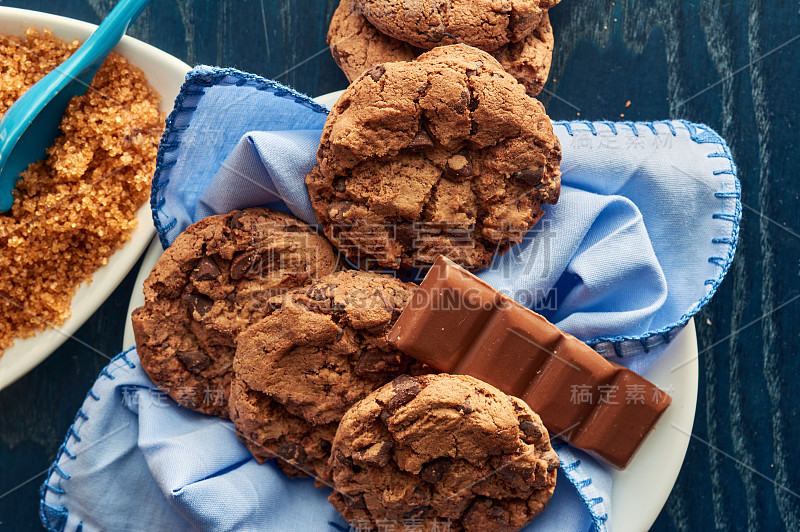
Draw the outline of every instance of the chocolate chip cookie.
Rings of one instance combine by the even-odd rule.
[[[510,42],[520,42],[536,28],[549,8],[557,4],[559,0],[367,0],[354,0],[357,8],[382,33],[424,49],[431,49],[443,45],[463,43],[489,51],[493,51]]]
[[[327,38],[334,59],[351,82],[358,78],[368,69],[385,62],[409,61],[426,51],[382,33],[372,26],[355,5],[353,0],[342,0],[332,19]],[[499,61],[505,70],[514,75],[517,80],[524,85],[529,95],[534,96],[540,93],[548,78],[554,45],[554,37],[548,13],[545,11],[538,26],[521,41],[504,45],[491,53]]]
[[[412,267],[426,268],[441,254],[471,270],[487,267],[495,254],[501,254],[520,241],[543,215],[542,204],[555,204],[560,194],[561,147],[541,103],[525,94],[525,89],[488,53],[462,44],[433,49],[410,62],[381,64],[351,84],[333,108],[324,127],[315,167],[306,179],[316,217],[339,250],[364,269]]]
[[[533,32],[520,42],[508,44],[493,52],[493,56],[498,60],[505,70],[511,74],[521,83],[525,86],[528,95],[532,96],[539,95],[547,81],[551,67],[555,39],[549,16],[546,12],[540,23]]]
[[[271,314],[240,335],[235,359],[231,399],[231,416],[239,436],[260,462],[278,456],[278,465],[291,476],[313,475],[323,482],[331,478],[327,462],[334,433],[343,414],[351,405],[400,374],[421,372],[421,365],[388,345],[386,335],[412,296],[417,285],[402,282],[390,276],[356,271],[343,271],[321,278],[309,285],[270,300]]]
[[[451,530],[484,531],[512,531],[525,526],[545,508],[554,491],[559,461],[549,442],[549,436],[539,417],[524,403],[473,377],[441,374],[416,377],[401,375],[356,404],[344,416],[333,440],[331,459],[335,489],[329,500],[348,521],[361,529],[377,529],[381,522],[408,523],[412,520],[426,531],[449,524]]]
[[[422,53],[421,49],[416,48],[406,43],[383,34],[370,24],[356,7],[353,0],[342,0],[333,15],[327,36],[327,41],[330,47],[333,58],[351,82],[363,74],[367,69],[379,64],[398,61],[410,61]]]
[[[237,338],[242,329],[267,315],[267,299],[335,271],[336,258],[330,243],[306,224],[290,215],[262,208],[250,208],[204,219],[188,227],[164,253],[144,284],[145,304],[133,312],[132,321],[139,356],[143,367],[153,381],[181,405],[204,413],[227,417],[229,410],[227,399]]]

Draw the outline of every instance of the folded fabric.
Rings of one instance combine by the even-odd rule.
[[[645,369],[688,320],[710,299],[728,269],[734,253],[741,210],[735,167],[725,142],[708,127],[681,121],[646,123],[560,122],[553,125],[563,148],[562,196],[524,240],[477,275],[607,355],[639,372]],[[101,375],[83,406],[42,489],[42,520],[50,530],[169,529],[347,530],[347,525],[326,501],[327,491],[314,489],[310,481],[286,479],[272,464],[258,465],[236,439],[231,423],[189,412],[168,400],[143,374],[134,351],[119,356]],[[311,100],[270,80],[232,70],[200,67],[188,75],[162,141],[152,195],[153,218],[165,248],[188,225],[208,215],[260,204],[288,211],[310,223],[316,223],[303,178],[315,163],[314,155],[328,111]],[[554,500],[528,530],[610,530],[611,481],[607,469],[573,447],[557,445],[562,466]]]
[[[123,530],[127,531],[180,530],[347,531],[349,525],[327,501],[331,489],[317,489],[311,479],[289,479],[272,463],[258,464],[238,440],[232,423],[190,411],[177,405],[155,386],[141,369],[135,349],[119,355],[105,368],[87,396],[42,489],[41,518],[47,530],[92,531]],[[559,473],[560,489],[532,530],[590,530],[591,522],[588,513],[573,501],[577,496],[564,475]]]

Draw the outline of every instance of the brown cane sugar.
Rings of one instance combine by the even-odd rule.
[[[40,330],[62,324],[70,315],[70,302],[77,289],[127,241],[136,225],[137,211],[148,198],[159,140],[164,128],[164,118],[158,108],[160,97],[148,84],[142,72],[117,54],[111,54],[99,71],[86,94],[71,101],[62,120],[60,134],[44,160],[29,166],[18,183],[13,206],[9,213],[0,214],[0,354],[18,338],[31,336]],[[79,46],[79,42],[65,43],[46,31],[27,30],[25,37],[0,36],[0,116],[34,83],[69,57]]]

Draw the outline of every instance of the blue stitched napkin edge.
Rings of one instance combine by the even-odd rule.
[[[563,126],[571,137],[582,126],[594,136],[598,135],[597,126],[601,125],[609,128],[614,135],[618,134],[617,127],[628,127],[637,138],[639,134],[638,128],[648,128],[654,135],[658,135],[655,126],[660,124],[668,127],[674,137],[676,135],[675,124],[679,124],[686,128],[691,140],[698,144],[716,144],[721,151],[708,154],[707,158],[722,158],[728,161],[729,167],[723,170],[715,171],[714,175],[728,174],[732,176],[735,189],[729,192],[715,192],[714,197],[721,199],[735,199],[734,213],[712,213],[712,219],[723,219],[732,222],[730,237],[712,240],[712,244],[724,244],[728,246],[726,257],[714,256],[708,258],[708,262],[721,267],[716,278],[704,280],[704,284],[712,288],[694,305],[692,310],[684,314],[672,325],[637,336],[622,336],[600,337],[585,342],[603,356],[614,356],[618,358],[649,351],[660,345],[670,343],[688,322],[695,315],[711,300],[728,271],[735,255],[737,245],[742,214],[741,187],[735,163],[730,149],[724,139],[709,126],[682,120],[670,121],[637,122],[585,121],[553,121],[554,126]]]
[[[317,112],[328,115],[328,109],[307,96],[277,82],[232,68],[219,68],[200,65],[188,73],[178,95],[175,100],[173,109],[166,121],[166,127],[160,142],[156,160],[156,168],[152,182],[150,203],[154,224],[163,248],[170,247],[166,234],[175,226],[176,220],[165,215],[163,221],[161,217],[166,200],[160,193],[169,183],[169,174],[176,161],[172,153],[178,149],[182,132],[186,130],[188,126],[176,126],[177,118],[186,113],[189,117],[196,108],[193,104],[204,92],[205,88],[217,85],[249,86],[261,90],[272,90],[277,97],[288,98]]]
[[[83,424],[89,421],[89,416],[83,411],[83,404],[90,398],[98,402],[101,398],[94,392],[95,381],[87,393],[72,423],[68,429],[63,443],[60,445],[55,459],[48,470],[45,480],[40,488],[40,502],[39,517],[44,528],[50,532],[63,532],[67,523],[69,511],[65,506],[57,507],[44,502],[48,490],[59,495],[66,495],[66,491],[62,486],[62,482],[72,477],[60,468],[59,463],[64,455],[74,460],[77,456],[69,450],[67,446],[71,438],[79,443],[81,442],[80,429]],[[100,372],[98,379],[103,378],[115,380],[113,373],[122,368],[136,369],[135,365],[127,359],[127,354],[136,348],[132,347],[114,357]],[[54,473],[58,475],[58,485],[54,486],[49,483]]]

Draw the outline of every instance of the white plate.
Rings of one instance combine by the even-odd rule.
[[[692,318],[685,328],[670,344],[662,355],[643,375],[652,382],[671,393],[673,402],[664,413],[627,468],[622,471],[612,470],[611,475],[613,479],[611,516],[614,532],[641,532],[650,528],[664,506],[678,476],[687,450],[694,419],[698,387],[698,351],[694,321]],[[161,244],[156,240],[151,245],[144,258],[129,305],[123,348],[133,346],[135,342],[130,320],[131,311],[144,303],[142,288],[144,281],[162,254]],[[341,91],[320,96],[316,100],[330,108],[340,95]]]
[[[94,273],[91,283],[84,283],[75,294],[71,304],[71,317],[60,327],[43,331],[28,339],[16,341],[0,358],[0,390],[9,385],[43,361],[75,332],[101,305],[130,271],[152,238],[154,231],[149,203],[146,203],[137,213],[138,225],[129,242],[111,256],[108,263]],[[173,102],[190,67],[181,61],[147,44],[126,36],[115,49],[133,64],[143,70],[150,84],[162,97],[160,109],[167,114],[172,110]],[[96,29],[95,25],[71,19],[43,13],[0,6],[0,34],[22,36],[28,27],[51,30],[55,36],[67,41],[84,40]]]

